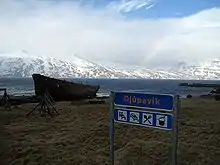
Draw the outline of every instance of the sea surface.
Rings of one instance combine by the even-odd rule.
[[[99,96],[104,96],[109,95],[110,91],[123,91],[128,90],[141,91],[148,92],[161,93],[178,94],[184,97],[188,94],[197,95],[206,94],[211,90],[213,89],[209,88],[198,88],[184,87],[180,87],[179,84],[183,82],[209,83],[219,83],[220,85],[220,81],[195,81],[189,80],[191,81],[183,80],[162,80],[130,79],[65,79],[65,80],[74,82],[78,82],[87,84],[96,85],[100,85],[100,89],[98,93]],[[8,94],[17,96],[24,95],[34,95],[34,83],[32,78],[1,78],[0,81],[0,88],[7,88],[7,90]]]

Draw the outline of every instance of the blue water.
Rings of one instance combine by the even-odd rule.
[[[173,80],[155,80],[135,79],[65,79],[69,81],[81,82],[87,84],[96,85],[100,85],[99,95],[108,95],[111,90],[113,91],[130,90],[134,90],[138,91],[139,90],[149,92],[177,94],[179,94],[183,96],[189,94],[197,95],[204,94],[205,94],[211,90],[210,88],[196,88],[184,87],[180,87],[179,84],[183,82],[187,82],[208,83],[219,83],[220,85],[220,81],[200,81]],[[1,78],[0,81],[0,88],[7,88],[8,93],[11,95],[34,95],[34,83],[32,79],[33,78]]]

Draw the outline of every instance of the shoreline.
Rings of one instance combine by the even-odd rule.
[[[27,103],[36,103],[40,102],[40,99],[35,95],[25,95],[17,96],[9,95],[9,101],[11,105],[19,105]],[[99,95],[100,96],[97,96],[93,98],[89,99],[75,100],[67,100],[65,101],[78,102],[88,102],[92,104],[92,103],[96,103],[97,101],[97,103],[106,102],[106,99],[109,99],[110,96],[106,95],[107,96],[103,96]],[[205,94],[197,95],[199,94],[195,95],[189,94],[187,95],[183,95],[181,96],[180,94],[180,99],[184,99],[199,98],[214,98],[214,95],[207,94],[203,95]],[[1,95],[0,97],[2,97]]]
[[[28,95],[24,96],[26,95],[21,96],[17,96],[9,95],[9,100],[8,100],[11,105],[19,105],[27,103],[39,103],[40,101],[39,97],[35,96],[37,95],[26,96]],[[89,99],[75,100],[67,100],[65,101],[78,102],[90,102],[91,104],[96,102],[98,103],[104,100],[109,98],[109,96],[97,96],[97,97]],[[63,101],[58,101],[61,102]],[[2,97],[1,95],[0,97]]]

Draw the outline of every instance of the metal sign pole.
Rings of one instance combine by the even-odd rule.
[[[111,92],[110,97],[110,101],[109,116],[109,131],[110,147],[110,156],[111,164],[114,165],[114,92]]]
[[[176,96],[175,99],[175,109],[174,113],[175,113],[174,117],[173,128],[172,146],[173,147],[172,150],[172,165],[177,165],[177,157],[178,141],[178,121],[179,117],[180,103],[179,96]]]

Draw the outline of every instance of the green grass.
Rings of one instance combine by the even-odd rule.
[[[74,105],[69,102],[57,103],[60,115],[52,119],[41,117],[36,113],[28,118],[24,117],[26,113],[33,108],[33,104],[27,104],[23,105],[18,108],[11,111],[7,111],[0,109],[0,116],[4,118],[1,123],[4,129],[1,139],[2,144],[5,144],[2,154],[0,158],[6,162],[5,165],[19,165],[23,164],[32,165],[38,164],[51,165],[58,165],[63,164],[68,165],[72,164],[79,165],[105,165],[109,164],[109,149],[108,126],[108,105]],[[182,107],[180,111],[178,164],[183,165],[218,165],[220,161],[220,102],[206,99],[191,99],[187,100],[182,100]],[[115,123],[115,156],[117,165],[138,165],[153,164],[155,165],[170,164],[171,146],[171,133],[167,131]]]

